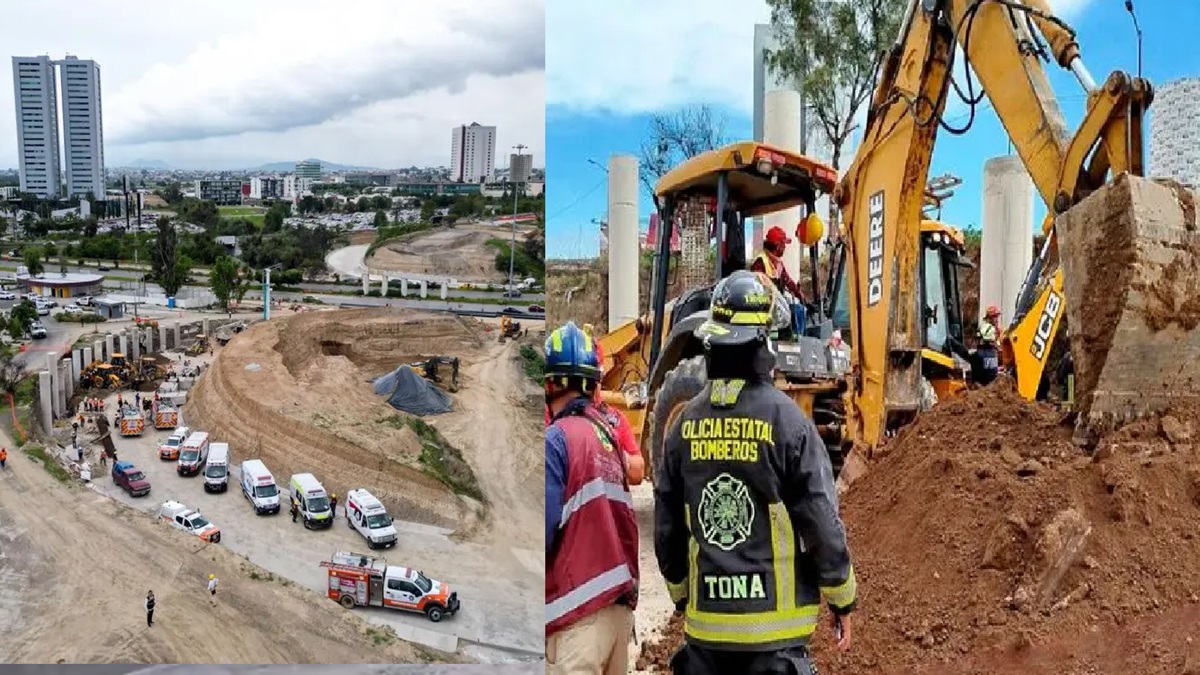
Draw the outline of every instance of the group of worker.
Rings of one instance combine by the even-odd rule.
[[[105,412],[106,405],[103,399],[90,397],[83,399],[82,404],[84,412]]]
[[[773,296],[768,271],[737,270],[715,286],[709,319],[695,330],[705,349],[708,386],[676,416],[654,456],[655,550],[659,569],[677,611],[684,615],[685,644],[671,659],[676,674],[816,672],[806,646],[816,628],[822,597],[830,610],[839,650],[850,647],[850,615],[856,605],[856,581],[841,520],[830,458],[813,422],[773,384],[774,357],[770,331]],[[624,415],[603,405],[599,392],[604,360],[592,335],[571,322],[553,331],[546,340],[546,656],[549,673],[625,674],[640,580],[637,526],[630,485],[641,481],[640,450],[619,431]]]

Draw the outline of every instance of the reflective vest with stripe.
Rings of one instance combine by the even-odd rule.
[[[777,279],[780,277],[777,269],[771,260],[770,256],[764,252],[757,256],[756,260],[763,262],[763,271],[772,279]]]
[[[547,636],[566,628],[583,618],[621,600],[631,608],[635,608],[638,577],[638,537],[631,495],[626,483],[624,458],[615,441],[615,434],[600,415],[588,406],[583,414],[564,416],[553,422],[563,430],[567,443],[567,479],[557,544],[548,557],[545,590]]]

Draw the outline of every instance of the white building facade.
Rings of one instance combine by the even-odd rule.
[[[250,189],[249,198],[260,200],[267,199],[278,199],[283,197],[283,180],[276,177],[252,177],[250,180]]]
[[[456,182],[483,183],[490,181],[494,173],[495,144],[496,126],[484,126],[474,123],[455,127],[452,132],[451,180]]]
[[[1200,78],[1187,78],[1169,82],[1156,87],[1153,106],[1150,114],[1149,172],[1152,176],[1170,178],[1191,186],[1200,187]]]
[[[296,200],[303,196],[311,191],[312,180],[308,178],[299,176],[294,174],[290,174],[283,177],[283,199]]]
[[[95,196],[103,196],[105,192],[105,180],[100,67],[92,60],[84,60],[68,55],[63,61],[59,60],[63,125],[63,139],[66,179],[66,195],[83,197],[90,193]]]
[[[18,57],[12,58],[14,97],[17,129],[20,190],[44,198],[57,198],[61,195],[60,178],[60,159],[58,127],[56,74],[54,63],[48,56]]]

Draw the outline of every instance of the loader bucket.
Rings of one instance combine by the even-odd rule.
[[[1075,365],[1077,438],[1085,442],[1126,421],[1172,408],[1200,404],[1200,233],[1197,226],[1196,193],[1170,181],[1157,181],[1125,174],[1057,217],[1055,225],[1063,276],[1071,352]]]

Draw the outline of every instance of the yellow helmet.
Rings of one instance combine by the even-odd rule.
[[[215,575],[210,573],[209,578],[211,580],[215,579]]]
[[[807,246],[811,246],[819,242],[824,234],[825,226],[820,217],[815,212],[811,212],[797,226],[796,234],[801,243]]]

